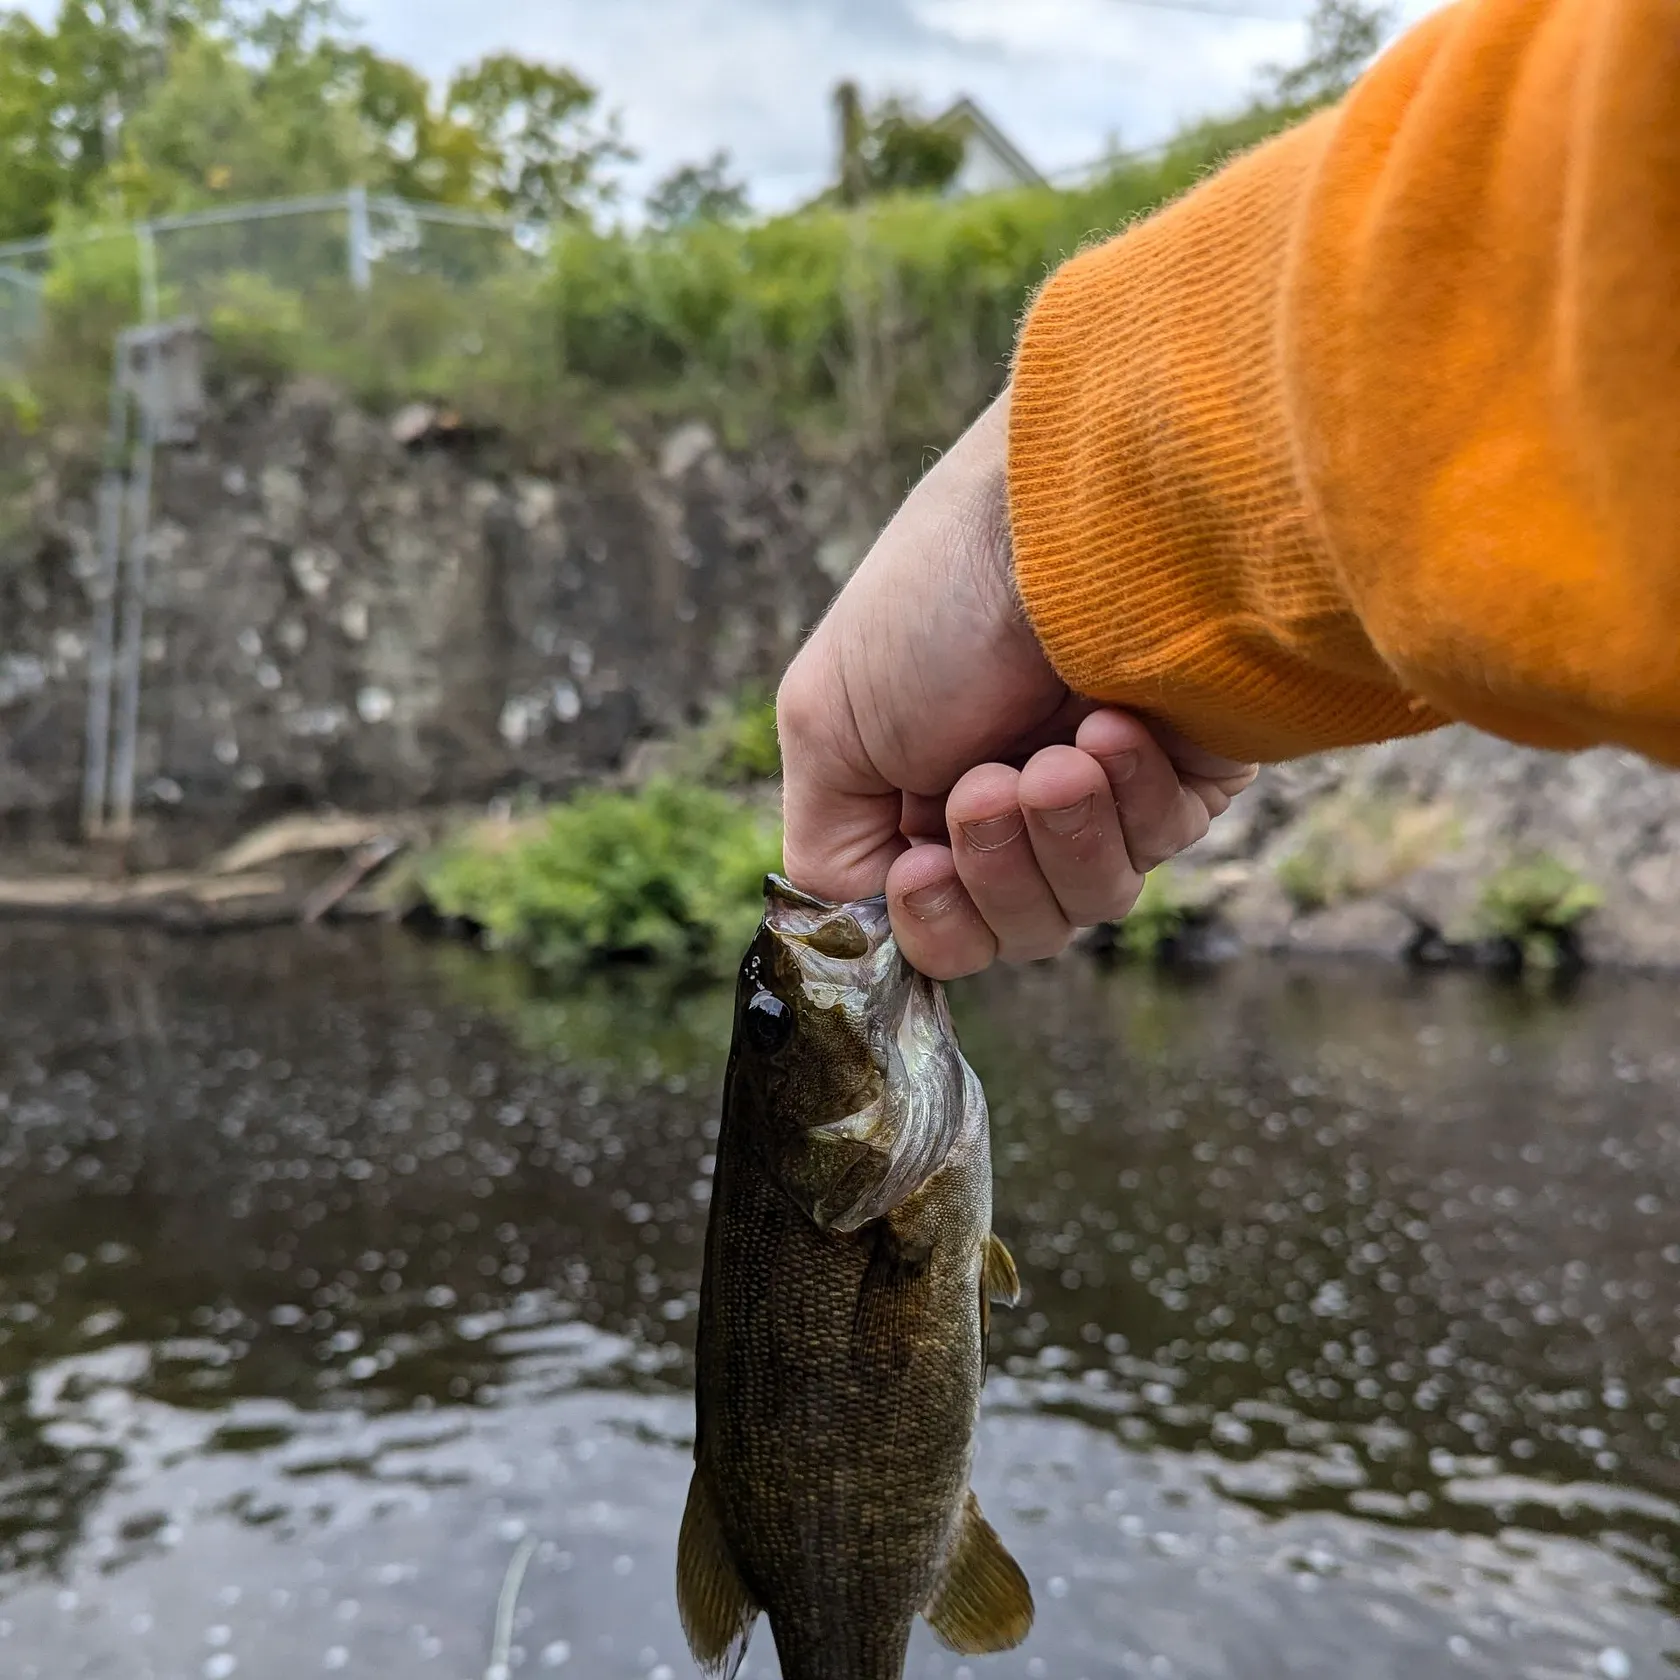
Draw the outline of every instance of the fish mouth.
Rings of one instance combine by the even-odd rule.
[[[875,956],[892,937],[885,895],[842,903],[832,902],[802,891],[780,875],[768,874],[764,880],[765,925],[777,935],[797,941],[826,956],[838,959],[860,959]]]

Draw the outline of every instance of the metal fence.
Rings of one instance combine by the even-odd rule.
[[[0,370],[18,368],[41,334],[48,292],[57,274],[104,272],[114,286],[132,290],[132,325],[151,326],[170,316],[198,313],[231,276],[247,275],[300,296],[332,283],[364,291],[383,273],[413,273],[467,285],[547,248],[548,230],[531,224],[353,189],[341,193],[263,202],[159,218],[119,228],[67,233],[49,238],[0,245]]]
[[[55,286],[94,308],[95,333],[115,335],[106,466],[99,493],[98,565],[89,582],[92,610],[83,823],[89,836],[129,834],[134,815],[154,449],[191,437],[201,403],[198,357],[199,327],[234,299],[250,317],[287,306],[294,312],[329,292],[368,293],[386,278],[413,275],[465,290],[540,256],[548,243],[544,231],[507,220],[353,190],[342,193],[236,206],[0,247],[0,377],[27,371],[49,328]]]

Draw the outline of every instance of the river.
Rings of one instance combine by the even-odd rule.
[[[715,991],[671,998],[646,980],[545,998],[516,967],[390,930],[296,932],[195,942],[102,931],[11,927],[0,942],[0,1673],[22,1680],[297,1680],[314,1675],[484,1680],[509,1563],[529,1562],[512,1614],[511,1675],[633,1680],[690,1676],[670,1586],[691,1439],[690,1354],[728,997]],[[1023,1303],[997,1316],[975,1481],[984,1507],[1035,1583],[1039,1623],[1020,1652],[958,1660],[918,1630],[911,1677],[1390,1680],[1459,1675],[1655,1680],[1680,1666],[1680,986],[1594,975],[1567,994],[1376,968],[1245,963],[1197,979],[1103,969],[1076,959],[957,987],[958,1025],[993,1102],[999,1228],[1022,1267]],[[778,1671],[762,1629],[742,1673],[767,1680]]]

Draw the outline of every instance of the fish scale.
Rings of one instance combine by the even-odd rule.
[[[691,1649],[704,1671],[727,1678],[737,1671],[759,1613],[768,1616],[785,1680],[900,1680],[913,1620],[922,1613],[951,1648],[974,1654],[1018,1645],[1032,1623],[1031,1590],[974,1503],[967,1484],[984,1370],[987,1297],[1015,1298],[1014,1266],[991,1232],[991,1173],[986,1109],[977,1079],[961,1058],[938,985],[911,971],[893,945],[883,900],[833,906],[769,878],[764,921],[742,966],[709,1217],[698,1336],[696,1467],[679,1544],[678,1599]]]

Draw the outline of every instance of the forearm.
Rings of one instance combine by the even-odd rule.
[[[1431,19],[1386,55],[1342,105],[1252,154],[1152,221],[1065,266],[1034,306],[1017,353],[1011,443],[1011,505],[1018,585],[1049,654],[1077,691],[1158,715],[1218,752],[1271,759],[1423,729],[1455,716],[1514,738],[1563,748],[1610,740],[1680,762],[1680,310],[1680,32],[1674,0],[1472,0]]]

